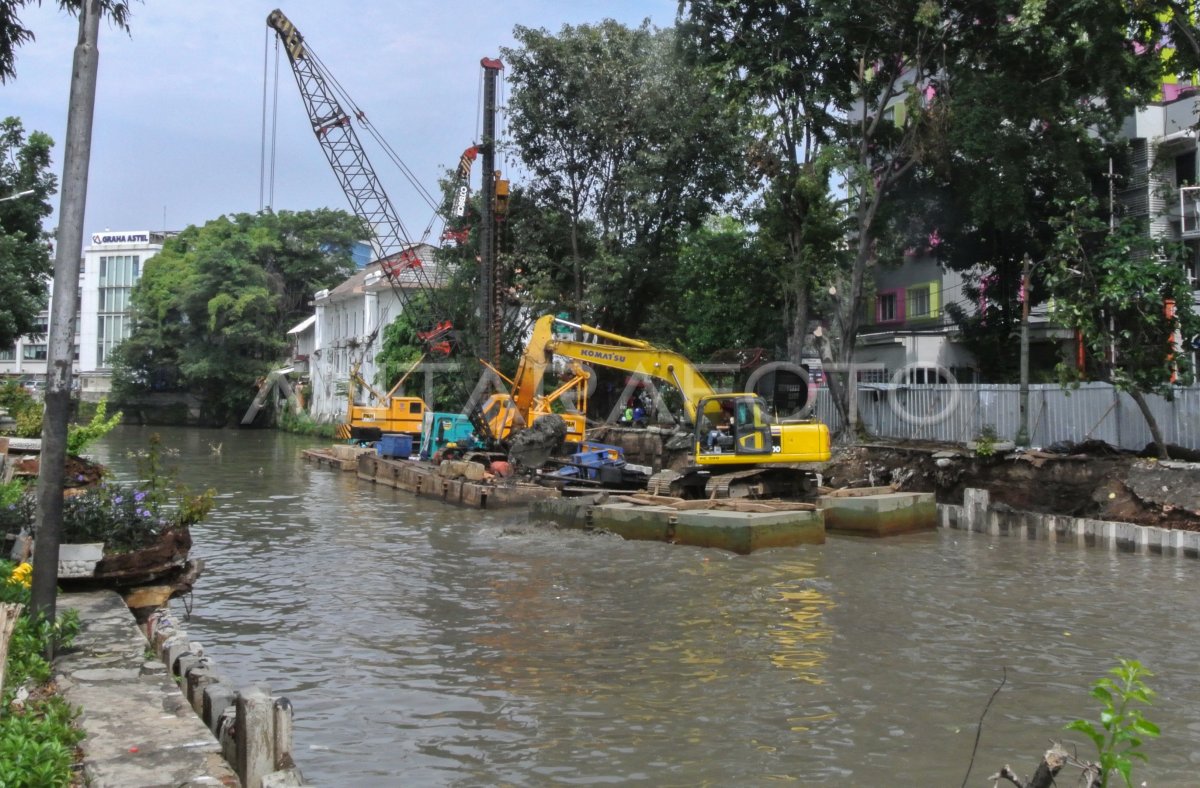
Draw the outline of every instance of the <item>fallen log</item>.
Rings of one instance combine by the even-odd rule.
[[[1047,750],[1033,776],[1027,781],[1022,781],[1007,764],[996,774],[989,777],[994,783],[1002,780],[1006,780],[1019,788],[1050,788],[1055,785],[1055,778],[1060,770],[1074,760],[1071,755],[1056,741],[1051,748]],[[1089,786],[1094,784],[1090,779],[1085,784]],[[1085,768],[1084,775],[1089,774]]]

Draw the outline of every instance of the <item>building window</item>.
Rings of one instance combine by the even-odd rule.
[[[911,319],[914,318],[926,318],[931,316],[930,311],[930,292],[928,286],[908,289],[907,298],[906,316]]]
[[[28,360],[45,361],[48,357],[48,350],[46,344],[28,344],[23,347],[23,359]]]
[[[931,367],[910,367],[907,371],[905,377],[905,383],[923,385],[946,384],[948,382],[939,368]]]
[[[856,371],[857,382],[869,384],[874,383],[878,384],[889,383],[891,379],[889,372],[886,367],[877,367],[861,368]]]
[[[15,361],[16,357],[16,348],[15,345],[7,349],[0,349],[0,361]]]
[[[897,297],[895,293],[884,293],[877,296],[876,307],[876,318],[878,322],[896,321],[898,315],[897,310]]]
[[[1192,150],[1175,158],[1176,182],[1177,186],[1191,186],[1196,185],[1197,179],[1197,169],[1196,171],[1197,160],[1196,151]]]
[[[131,334],[132,324],[127,316],[132,289],[140,278],[140,257],[136,255],[108,255],[100,257],[100,269],[98,294],[97,365],[101,368],[111,366],[110,359],[113,349]]]
[[[124,314],[100,314],[97,318],[97,365],[101,368],[110,366],[110,357],[114,348],[130,334],[130,322]]]

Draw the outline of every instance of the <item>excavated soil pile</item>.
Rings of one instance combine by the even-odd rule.
[[[833,462],[821,469],[826,487],[897,485],[901,491],[935,492],[938,502],[961,503],[964,488],[987,488],[993,502],[1024,510],[1200,531],[1200,463],[1157,462],[1118,452],[1103,444],[1081,444],[1061,453],[1018,451],[981,458],[959,446],[910,443],[856,446],[835,450]]]

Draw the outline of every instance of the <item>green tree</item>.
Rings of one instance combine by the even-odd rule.
[[[16,78],[16,50],[23,44],[34,40],[35,36],[32,30],[24,26],[17,14],[31,0],[0,0],[0,84]],[[128,30],[127,21],[129,14],[129,2],[117,0],[101,0],[100,4],[101,10],[116,26]],[[77,13],[82,0],[59,0],[59,7],[73,14]]]
[[[565,26],[557,35],[518,26],[514,33],[520,47],[504,50],[512,93],[509,103],[509,126],[516,152],[534,177],[526,191],[545,210],[562,217],[568,229],[569,258],[547,261],[557,270],[570,267],[570,288],[557,294],[557,301],[579,316],[628,333],[636,333],[643,319],[663,298],[662,280],[670,273],[681,232],[699,225],[737,181],[738,124],[714,94],[705,73],[689,66],[678,56],[674,31],[654,29],[647,23],[631,29],[609,19],[595,25]]]
[[[690,0],[681,5],[687,39],[704,61],[725,75],[725,93],[755,110],[760,146],[751,152],[776,201],[778,226],[794,234],[789,246],[797,250],[816,190],[799,179],[819,182],[822,156],[844,180],[848,265],[834,288],[827,288],[806,264],[795,265],[796,332],[806,330],[797,319],[811,305],[825,324],[816,343],[830,369],[829,385],[843,417],[847,416],[848,390],[839,370],[849,370],[867,302],[871,268],[899,260],[903,248],[927,248],[934,229],[959,232],[945,253],[976,257],[980,249],[1020,261],[1024,244],[1006,245],[1007,240],[1048,239],[1043,214],[1030,214],[1030,204],[1045,205],[1047,184],[1058,194],[1089,182],[1076,165],[1097,158],[1093,143],[1076,139],[1099,131],[1101,137],[1144,96],[1163,62],[1154,47],[1165,2],[1129,4],[1118,0],[1054,3],[1037,0],[893,0],[869,5],[822,0],[784,4],[753,0],[736,3]]]
[[[1083,199],[1073,203],[1056,223],[1056,243],[1047,273],[1047,283],[1053,298],[1050,314],[1055,322],[1081,333],[1097,377],[1130,394],[1144,416],[1160,458],[1168,459],[1167,445],[1144,395],[1151,392],[1171,400],[1174,380],[1189,378],[1188,354],[1179,351],[1179,341],[1200,332],[1200,319],[1193,310],[1193,294],[1178,247],[1151,239],[1144,225],[1127,219],[1110,230],[1107,216],[1100,211],[1095,200]],[[1168,315],[1167,303],[1174,305],[1174,315]]]
[[[831,195],[832,158],[826,153],[839,125],[839,115],[850,102],[850,76],[858,69],[838,30],[823,21],[828,3],[812,0],[784,4],[764,2],[727,3],[720,0],[689,0],[681,4],[680,37],[689,58],[713,78],[721,98],[744,123],[751,140],[743,152],[751,175],[764,196],[756,217],[763,233],[786,252],[777,275],[767,274],[782,291],[789,360],[800,362],[808,329],[813,291],[827,289],[829,266],[840,258],[837,248],[844,234]]]
[[[286,347],[286,329],[308,314],[305,296],[338,283],[354,270],[349,249],[364,233],[360,220],[341,211],[321,211],[242,214],[216,219],[200,227],[190,227],[165,243],[163,250],[149,261],[131,299],[137,320],[132,335],[119,349],[114,383],[123,396],[149,390],[183,389],[200,396],[210,419],[218,424],[239,415],[255,392],[256,380],[281,358]]]
[[[1164,4],[1136,4],[1099,0],[1085,6],[1012,0],[979,9],[971,14],[976,24],[959,32],[957,56],[946,58],[928,86],[935,131],[925,141],[911,179],[903,185],[879,256],[899,260],[902,249],[930,250],[929,237],[939,240],[933,252],[944,265],[968,274],[966,308],[951,310],[978,358],[986,358],[993,380],[1017,378],[1022,259],[1043,260],[1054,242],[1053,220],[1062,206],[1090,193],[1107,194],[1105,175],[1110,161],[1123,162],[1118,136],[1121,122],[1156,91],[1164,63],[1150,45],[1157,33],[1156,15]],[[1036,266],[1033,294],[1044,293]],[[973,309],[981,301],[987,304],[986,315]]]
[[[48,239],[41,222],[53,212],[48,199],[56,192],[57,178],[50,170],[53,141],[47,134],[34,131],[27,136],[19,118],[9,117],[0,122],[0,199],[29,191],[32,193],[0,201],[0,287],[5,296],[0,301],[0,348],[9,348],[20,336],[33,333],[39,312],[45,308],[51,267]]]
[[[680,249],[678,264],[667,286],[673,296],[663,309],[654,314],[646,337],[678,349],[691,359],[705,360],[721,349],[757,346],[773,351],[784,344],[784,327],[777,318],[783,307],[782,289],[768,277],[748,276],[747,271],[770,271],[778,267],[777,262],[769,259],[772,250],[760,244],[751,229],[731,217],[714,217],[685,237]]]

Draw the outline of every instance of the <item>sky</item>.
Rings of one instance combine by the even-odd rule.
[[[278,210],[350,209],[309,125],[291,70],[281,53],[275,79],[275,34],[266,27],[266,16],[277,6],[288,16],[316,54],[427,190],[436,192],[438,179],[479,136],[482,57],[498,57],[501,47],[512,46],[514,25],[551,30],[611,18],[635,27],[648,17],[656,27],[673,25],[678,0],[509,0],[501,3],[472,0],[344,0],[340,2],[293,0],[286,5],[230,0],[147,0],[132,5],[129,34],[103,22],[84,236],[107,230],[178,230],[227,214],[258,211],[264,203]],[[37,39],[17,49],[16,79],[0,86],[0,117],[19,116],[26,129],[48,132],[55,141],[54,169],[61,179],[71,66],[79,25],[52,0],[28,4],[18,15]],[[415,241],[434,213],[364,131],[359,135],[380,180]],[[267,91],[267,148],[274,139],[274,179],[263,179],[264,84]],[[521,181],[515,162],[507,161],[504,176]],[[44,224],[51,232],[57,224],[58,194],[52,199],[57,213]],[[480,183],[478,162],[473,173],[473,189]]]

